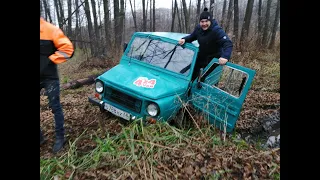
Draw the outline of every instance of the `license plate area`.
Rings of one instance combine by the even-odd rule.
[[[108,111],[117,116],[129,121],[130,119],[130,114],[119,109],[109,104],[105,103],[104,105],[104,109]]]

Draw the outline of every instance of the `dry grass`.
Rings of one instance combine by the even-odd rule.
[[[75,53],[72,59],[69,60],[69,61],[59,65],[58,68],[59,69],[60,81],[62,84],[75,80],[88,77],[88,76],[92,75],[96,75],[100,74],[104,72],[118,63],[120,59],[119,56],[113,56],[102,58],[92,58],[88,59],[86,54],[83,51],[76,49]]]
[[[280,92],[280,52],[279,50],[277,51],[270,51],[262,52],[254,51],[243,53],[238,52],[234,52],[232,59],[233,62],[242,66],[250,68],[257,71],[256,72],[255,78],[251,87],[251,89],[256,90],[271,91]]]
[[[49,141],[41,150],[40,159],[40,179],[57,177],[65,179],[191,179],[279,179],[280,173],[280,149],[270,150],[262,150],[248,144],[243,140],[233,137],[225,139],[218,135],[215,130],[199,125],[201,130],[197,129],[186,131],[178,129],[165,123],[158,123],[154,125],[145,127],[138,123],[125,127],[120,124],[118,118],[105,117],[97,108],[88,104],[87,97],[93,90],[93,85],[73,90],[64,90],[61,98],[65,113],[67,135],[70,142],[57,158],[50,153],[54,135],[53,117],[47,106],[47,100],[41,97],[40,105],[42,109],[40,116],[42,124]],[[262,113],[256,106],[262,103],[272,103],[279,101],[278,97],[280,93],[272,93],[271,97],[268,91],[275,91],[280,90],[280,56],[278,51],[269,51],[263,52],[251,51],[246,53],[238,54],[234,53],[233,60],[236,64],[255,69],[257,73],[251,89],[259,90],[261,91],[250,91],[238,124],[243,129],[247,128],[246,124],[250,124],[251,114],[256,116]],[[107,59],[101,61],[95,60],[87,61],[84,54],[76,52],[72,60],[59,66],[61,81],[68,81],[86,77],[95,73],[100,73],[116,64],[119,58]]]

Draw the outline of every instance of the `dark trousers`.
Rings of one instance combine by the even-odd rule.
[[[50,107],[53,114],[54,114],[55,128],[56,138],[59,139],[64,138],[65,129],[64,128],[64,116],[62,108],[60,101],[60,84],[59,80],[56,80],[47,79],[43,80],[40,80],[40,92],[43,87],[45,89],[45,93],[48,97],[49,103],[49,107]],[[41,131],[41,127],[40,130],[40,136],[42,135]]]
[[[196,62],[192,76],[192,79],[190,80],[194,81],[198,76],[200,72],[201,67],[202,68],[204,69],[211,61],[215,56],[211,55],[203,55],[199,53],[197,57]]]

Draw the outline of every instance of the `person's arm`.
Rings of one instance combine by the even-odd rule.
[[[194,30],[191,34],[182,38],[183,39],[185,39],[185,43],[186,42],[190,43],[196,40],[197,38],[196,33],[197,35],[198,28],[201,26],[197,25]]]
[[[74,48],[72,43],[67,36],[65,36],[61,29],[56,29],[53,35],[53,42],[57,50],[54,54],[50,55],[49,58],[53,63],[58,64],[65,62],[73,56],[74,52]]]
[[[221,57],[227,59],[228,61],[231,57],[233,46],[233,44],[229,37],[228,37],[222,28],[218,28],[216,32],[217,38],[217,43],[221,48],[222,46],[222,52]]]

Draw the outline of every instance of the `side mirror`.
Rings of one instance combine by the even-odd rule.
[[[123,46],[123,51],[124,53],[128,45],[128,43],[124,43]]]

